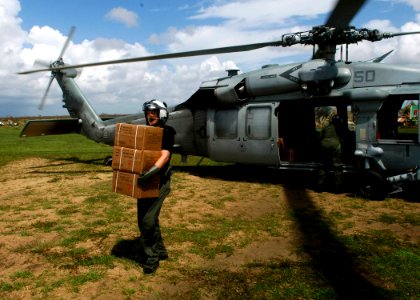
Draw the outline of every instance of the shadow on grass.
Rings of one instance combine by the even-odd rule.
[[[222,166],[186,166],[178,165],[173,167],[174,171],[186,172],[190,174],[205,178],[215,178],[230,181],[236,181],[266,183],[290,185],[304,189],[309,189],[315,191],[319,191],[317,172],[285,170],[281,170],[259,166],[233,164]],[[420,186],[416,183],[407,184],[403,192],[391,196],[409,202],[420,202],[419,193],[420,195]],[[344,176],[345,184],[338,193],[342,194],[346,194],[351,197],[356,195],[355,191],[356,187],[354,184],[355,180],[354,175],[348,174]],[[332,186],[328,186],[321,191],[327,192],[337,193]],[[375,200],[365,200],[368,201],[377,201]]]
[[[307,254],[309,254],[317,271],[321,273],[334,289],[338,298],[357,299],[357,298],[372,299],[380,299],[387,298],[386,291],[370,282],[365,276],[369,275],[369,271],[362,268],[357,260],[343,243],[339,239],[332,228],[332,226],[321,210],[316,206],[304,190],[289,185],[286,189],[286,194],[288,205],[292,210],[294,219],[298,227],[301,234],[301,241],[303,248]]]
[[[73,156],[71,157],[67,157],[54,159],[53,161],[63,161],[67,163],[63,163],[60,165],[67,165],[75,163],[79,163],[93,165],[104,166],[104,162],[105,156],[103,158],[85,159],[80,158],[80,157]]]
[[[329,283],[334,290],[338,298],[354,299],[358,298],[379,299],[386,298],[387,292],[380,287],[376,286],[365,277],[370,272],[361,267],[355,257],[339,239],[333,229],[332,225],[308,195],[305,189],[313,186],[314,178],[309,175],[302,177],[302,173],[284,172],[255,167],[236,166],[204,167],[176,167],[178,171],[188,172],[201,177],[219,178],[224,180],[269,183],[282,183],[285,187],[287,201],[300,232],[300,239],[304,250],[311,258],[316,271]]]
[[[130,260],[140,265],[145,262],[145,258],[143,254],[143,250],[140,239],[138,236],[137,238],[128,240],[121,240],[115,244],[111,251],[111,255],[115,256],[116,257]]]
[[[186,172],[204,178],[215,178],[230,181],[258,182],[265,183],[276,183],[280,184],[285,183],[293,179],[295,172],[291,171],[286,172],[275,169],[260,166],[244,165],[237,164],[239,165],[213,166],[175,166],[173,167],[175,171]],[[313,174],[309,176],[301,177],[300,182],[303,186],[311,186],[313,182]],[[296,177],[300,174],[296,172]]]
[[[112,168],[110,166],[107,170],[91,168],[83,169],[83,168],[76,170],[64,170],[52,171],[50,168],[48,171],[44,171],[44,169],[54,167],[64,167],[69,166],[75,164],[83,164],[93,166],[104,166],[104,159],[82,159],[78,157],[65,157],[59,158],[52,159],[50,164],[40,166],[36,166],[30,167],[32,169],[31,173],[36,174],[80,174],[94,171],[95,172],[103,173],[112,172]]]

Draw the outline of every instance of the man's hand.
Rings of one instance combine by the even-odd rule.
[[[155,176],[160,170],[161,169],[154,165],[147,171],[141,174],[138,178],[138,185],[141,187],[145,186],[153,176]]]

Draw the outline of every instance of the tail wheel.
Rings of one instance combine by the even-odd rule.
[[[358,193],[361,197],[374,200],[383,200],[387,195],[389,191],[389,184],[382,175],[375,171],[367,170],[360,173],[358,185]]]
[[[112,156],[106,156],[104,160],[104,165],[109,166],[113,165],[112,164]]]

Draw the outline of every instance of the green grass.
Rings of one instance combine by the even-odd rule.
[[[22,128],[18,127],[0,127],[0,167],[12,161],[30,157],[40,157],[58,160],[81,161],[92,161],[100,165],[106,156],[112,155],[112,147],[104,144],[97,143],[79,134],[72,134],[32,137],[19,137]],[[224,165],[220,163],[216,163],[208,159],[195,156],[189,156],[187,163],[182,162],[181,155],[174,155],[171,162],[173,166],[195,166],[198,164],[201,166]],[[59,181],[59,178],[55,178],[54,181]]]
[[[19,138],[21,128],[17,127],[0,127],[0,167],[11,161],[29,157],[39,157],[57,159],[64,159],[85,160],[90,159],[102,161],[105,156],[112,155],[112,147],[94,142],[81,135],[75,134],[47,136]]]
[[[299,205],[276,209],[254,217],[204,212],[191,221],[180,220],[161,229],[170,253],[170,259],[162,264],[162,272],[150,277],[143,275],[132,253],[137,245],[133,239],[137,234],[134,200],[121,197],[110,191],[109,184],[98,179],[96,174],[104,168],[101,164],[103,157],[111,154],[111,147],[98,144],[78,135],[69,135],[21,139],[17,128],[0,128],[0,166],[26,157],[41,157],[53,160],[78,163],[75,173],[63,171],[48,182],[58,186],[67,184],[75,176],[88,169],[94,182],[86,186],[75,186],[71,194],[37,195],[30,189],[24,192],[37,200],[20,204],[0,203],[0,218],[3,227],[2,236],[9,237],[14,234],[24,242],[11,251],[11,257],[33,257],[37,268],[29,269],[22,267],[3,271],[0,281],[0,299],[20,298],[18,292],[29,291],[40,298],[52,298],[58,290],[67,292],[62,298],[80,298],[82,289],[96,283],[117,293],[115,297],[140,299],[152,294],[151,298],[200,299],[334,299],[344,295],[343,291],[367,292],[377,298],[398,299],[417,299],[420,294],[420,252],[418,246],[402,239],[385,230],[377,231],[370,230],[344,235],[338,228],[352,229],[355,221],[350,219],[359,212],[371,209],[365,200],[347,197],[337,200],[344,207],[326,213],[311,205]],[[294,259],[275,257],[269,260],[256,260],[236,268],[218,268],[217,263],[220,257],[230,258],[253,243],[263,242],[267,237],[281,240],[291,229],[301,243],[294,251]],[[180,169],[173,178],[173,188],[184,191],[185,202],[191,197],[197,197],[187,178],[194,166],[225,166],[200,157],[191,157],[186,168],[179,155],[174,155],[172,163]],[[403,215],[398,211],[408,203],[395,200],[387,200],[381,204],[389,210],[377,214],[372,221],[386,225],[419,226],[420,218],[414,212]],[[242,193],[237,191],[238,183],[232,180],[224,192],[209,186],[209,195],[200,201],[216,211],[224,210],[230,204],[241,201],[250,191],[245,189]],[[252,187],[278,198],[279,190],[275,184],[264,182]],[[179,203],[180,199],[170,199],[164,206],[165,213],[174,212],[173,206]],[[204,177],[217,175],[217,170],[210,167],[200,169]],[[162,287],[170,284],[171,288],[182,287],[174,294],[168,295]],[[202,264],[190,264],[188,256],[197,256]],[[118,255],[113,250],[120,244],[125,253]],[[127,278],[124,282],[114,284],[120,275]],[[41,212],[50,212],[47,220]],[[0,249],[8,250],[0,240]],[[29,215],[31,222],[23,223]],[[305,192],[292,190],[291,194]]]
[[[103,278],[104,276],[105,275],[100,272],[94,271],[89,271],[87,272],[82,274],[71,276],[66,280],[70,283],[70,285],[76,290],[74,291],[78,291],[78,287],[86,283],[94,281],[97,281]]]
[[[338,296],[330,281],[335,279],[328,278],[317,266],[318,262],[313,263],[308,261],[296,262],[285,260],[274,260],[270,263],[257,261],[238,271],[216,271],[202,268],[183,270],[192,281],[193,285],[196,281],[199,286],[206,286],[206,290],[211,290],[216,294],[218,299],[297,299],[334,299]],[[420,287],[418,283],[420,279],[420,251],[411,244],[402,243],[389,234],[381,232],[371,232],[370,234],[356,235],[340,238],[348,253],[358,265],[357,272],[377,278],[372,281],[380,280],[392,288],[385,290],[375,285],[367,285],[366,291],[362,285],[358,286],[355,282],[364,281],[363,277],[353,278],[357,273],[345,274],[351,270],[342,269],[337,275],[348,279],[345,284],[348,291],[373,296],[377,299],[416,299],[420,292]],[[334,270],[340,266],[328,266],[328,257],[324,267],[328,270]],[[341,254],[335,254],[331,256],[332,263],[337,263],[334,256],[346,258]],[[200,237],[195,237],[196,244],[204,242]],[[198,300],[205,295],[197,292]],[[209,249],[203,249],[201,253],[207,253]],[[318,251],[322,251],[324,246],[320,245]]]
[[[247,220],[239,218],[234,219],[209,216],[199,221],[201,226],[197,229],[186,229],[184,224],[162,229],[165,236],[168,236],[168,241],[179,243],[191,243],[191,246],[188,251],[208,259],[212,259],[220,254],[224,254],[228,256],[232,255],[235,249],[243,248],[253,242],[260,240],[266,235],[277,237],[285,227],[281,225],[282,220],[275,215],[265,215],[260,218],[251,222]],[[242,236],[235,240],[235,244],[226,240],[230,235],[237,232],[243,232]]]
[[[415,299],[420,293],[420,259],[420,250],[412,244],[402,242],[395,238],[391,233],[382,231],[372,231],[368,234],[358,235],[343,238],[346,245],[353,255],[358,258],[371,273],[375,274],[390,285],[396,287],[387,293],[383,292],[387,297],[398,299]]]

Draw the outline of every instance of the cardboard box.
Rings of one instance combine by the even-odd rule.
[[[159,176],[156,176],[150,180],[150,181],[146,186],[142,187],[138,187],[137,180],[139,175],[133,173],[115,170],[113,172],[112,191],[118,193],[122,194],[127,195],[134,198],[153,198],[159,196]]]
[[[161,151],[145,150],[141,150],[129,148],[114,146],[112,164],[112,168],[115,170],[119,170],[133,173],[140,174],[150,169],[158,159],[161,155]]]
[[[114,147],[112,165],[113,170],[112,191],[136,198],[153,198],[159,196],[160,175],[156,175],[145,187],[139,187],[137,183],[138,176],[151,168],[161,155],[163,132],[163,128],[141,125],[137,125],[118,123],[115,129]]]
[[[127,148],[137,149],[142,150],[161,150],[162,145],[163,129],[159,127],[148,126],[144,125],[137,125],[121,123],[116,124],[114,140],[114,146],[119,146]]]

